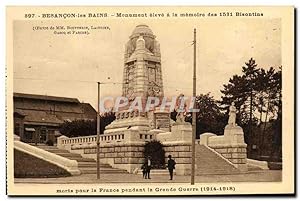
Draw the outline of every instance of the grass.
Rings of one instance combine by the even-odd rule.
[[[58,166],[28,154],[14,149],[14,177],[17,178],[45,178],[64,177],[71,176],[71,174],[62,168]]]

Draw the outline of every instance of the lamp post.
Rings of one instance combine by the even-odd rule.
[[[99,158],[100,150],[100,123],[101,125],[100,116],[100,84],[102,83],[98,82],[97,83],[98,88],[97,92],[98,91],[97,108],[97,143],[96,141],[97,145],[97,179],[100,179],[100,156]]]
[[[195,181],[195,147],[196,129],[196,113],[197,112],[193,111],[192,116],[192,145],[191,143],[192,153],[191,170],[191,185],[194,185]],[[196,29],[194,29],[194,39],[193,43],[194,47],[194,58],[193,75],[193,97],[196,97]],[[195,101],[194,105],[194,109],[195,109],[196,103]]]
[[[121,83],[114,83],[116,82],[108,83],[102,82],[97,82],[97,92],[98,96],[97,101],[97,135],[96,140],[97,148],[96,152],[97,158],[96,156],[97,170],[97,179],[100,179],[100,131],[101,127],[100,112],[100,97],[101,91],[100,93],[101,85],[102,84],[123,84]],[[106,78],[109,79],[110,79],[110,77]]]
[[[121,83],[115,82],[97,82],[97,92],[98,96],[97,101],[97,135],[96,140],[97,148],[96,152],[97,158],[96,156],[97,172],[97,179],[100,179],[100,130],[101,126],[100,115],[100,94],[101,84],[128,84],[128,82]],[[109,80],[110,78],[111,77],[106,78]]]

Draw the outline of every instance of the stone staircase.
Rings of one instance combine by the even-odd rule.
[[[169,175],[169,171],[166,169],[151,169],[150,175]],[[142,172],[142,171],[143,170],[138,170],[137,174],[140,175],[144,174]],[[176,170],[174,170],[173,175],[176,175]]]
[[[196,148],[196,157],[195,161],[196,167],[196,175],[210,175],[215,174],[213,175],[220,174],[238,174],[241,172],[240,171],[221,157],[217,154],[205,146],[203,145],[196,145],[195,150]]]
[[[72,153],[66,150],[58,149],[57,147],[53,146],[41,145],[37,145],[37,147],[44,150],[58,155],[72,160],[76,160],[78,163],[78,167],[81,172],[81,174],[96,174],[97,172],[97,165],[95,160],[93,159],[87,158],[83,158],[80,154]],[[125,170],[124,170],[113,168],[109,165],[100,163],[100,174],[123,174],[128,172]]]

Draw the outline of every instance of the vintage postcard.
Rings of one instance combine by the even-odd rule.
[[[295,194],[294,81],[294,10],[293,6],[279,7],[85,7],[29,7],[7,6],[7,70],[7,112],[7,193],[11,196],[36,195],[69,196],[133,196],[180,195],[230,195]]]

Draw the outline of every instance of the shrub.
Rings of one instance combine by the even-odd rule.
[[[96,135],[97,121],[95,120],[86,120],[80,119],[82,120],[75,120],[70,122],[66,121],[60,125],[59,132],[63,135],[67,136],[68,137],[74,137],[83,136]],[[100,128],[100,133],[104,133],[105,126],[109,125],[111,122],[115,120],[115,114],[111,112],[110,113],[106,113],[101,116],[100,119],[101,123]]]
[[[165,152],[162,144],[158,141],[154,140],[146,143],[144,148],[144,152],[143,152],[145,160],[149,157],[150,155],[153,168],[160,169],[164,169],[165,167]]]
[[[87,120],[74,120],[76,121],[68,122],[66,121],[62,124],[61,125],[59,130],[61,134],[66,136],[69,137],[75,137],[82,136],[95,135],[96,133],[96,126],[95,121]]]

